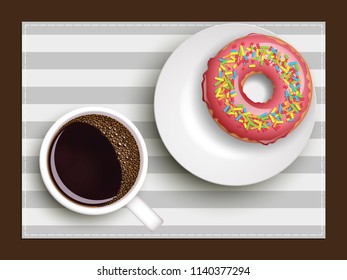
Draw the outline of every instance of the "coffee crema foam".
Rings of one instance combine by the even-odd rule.
[[[98,207],[111,204],[125,196],[134,185],[138,176],[140,169],[140,154],[138,146],[134,137],[130,131],[122,124],[116,120],[110,117],[98,114],[90,114],[74,118],[68,122],[58,131],[57,135],[70,125],[74,123],[83,123],[88,124],[98,129],[106,138],[112,146],[118,158],[121,168],[121,181],[118,192],[112,199],[105,203],[94,205],[85,204],[78,201],[75,203]],[[68,194],[63,194],[70,198]]]

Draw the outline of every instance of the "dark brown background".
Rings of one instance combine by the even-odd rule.
[[[207,5],[200,1],[193,5],[185,1],[158,1],[154,3],[144,0],[139,3],[131,2],[110,1],[111,6],[104,1],[95,1],[79,3],[71,1],[64,5],[62,1],[41,1],[36,3],[29,1],[18,3],[7,1],[1,7],[1,89],[1,163],[0,204],[1,221],[0,242],[0,259],[186,259],[347,259],[346,224],[347,185],[344,181],[342,157],[347,153],[341,144],[346,142],[340,132],[346,129],[346,113],[343,112],[346,102],[345,78],[346,72],[341,66],[345,67],[345,47],[341,42],[344,37],[345,17],[339,13],[344,9],[336,6],[330,1],[322,5],[316,1],[311,4],[293,1],[286,4],[274,1],[258,2],[258,8],[247,1],[237,1],[232,4],[227,1],[212,1]],[[326,166],[327,176],[327,238],[323,240],[21,240],[21,76],[21,21],[205,21],[212,21],[327,21],[327,99],[327,162]],[[218,7],[213,6],[218,2]]]

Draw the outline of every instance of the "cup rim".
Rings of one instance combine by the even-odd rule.
[[[135,125],[126,117],[118,112],[108,108],[98,107],[82,107],[69,112],[58,119],[50,128],[46,134],[41,145],[39,160],[39,164],[41,176],[47,189],[54,198],[63,206],[77,213],[89,215],[98,215],[110,213],[121,208],[131,201],[136,196],[143,184],[147,173],[148,165],[148,155],[146,145],[141,134]],[[74,202],[63,195],[57,188],[50,175],[48,163],[49,150],[51,143],[57,132],[65,123],[77,117],[88,114],[96,114],[108,116],[118,121],[126,127],[131,132],[135,139],[139,149],[140,157],[140,169],[136,180],[132,188],[127,193],[127,194],[120,199],[108,205],[100,207],[87,206]]]

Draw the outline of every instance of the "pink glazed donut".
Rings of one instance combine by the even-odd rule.
[[[211,115],[215,121],[221,128],[234,137],[247,142],[257,142],[266,145],[286,136],[299,125],[307,113],[312,97],[312,82],[308,67],[301,55],[291,46],[278,38],[259,34],[249,34],[230,43],[220,50],[217,55],[208,61],[208,70],[204,73],[202,82],[203,100],[206,104]],[[272,97],[266,103],[254,102],[249,99],[243,91],[243,85],[248,76],[261,73],[272,81],[273,87]]]

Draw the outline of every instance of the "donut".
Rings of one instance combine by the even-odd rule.
[[[222,129],[235,138],[248,142],[260,143],[266,145],[285,137],[298,126],[305,116],[311,103],[312,95],[312,85],[311,76],[307,65],[301,55],[291,46],[278,38],[261,34],[253,33],[237,39],[228,44],[218,52],[216,56],[210,59],[207,64],[207,71],[203,74],[202,89],[202,99],[206,104],[209,112],[213,119]],[[255,74],[263,74],[273,83],[273,94],[267,102],[254,102],[243,92],[243,86],[248,77]]]

